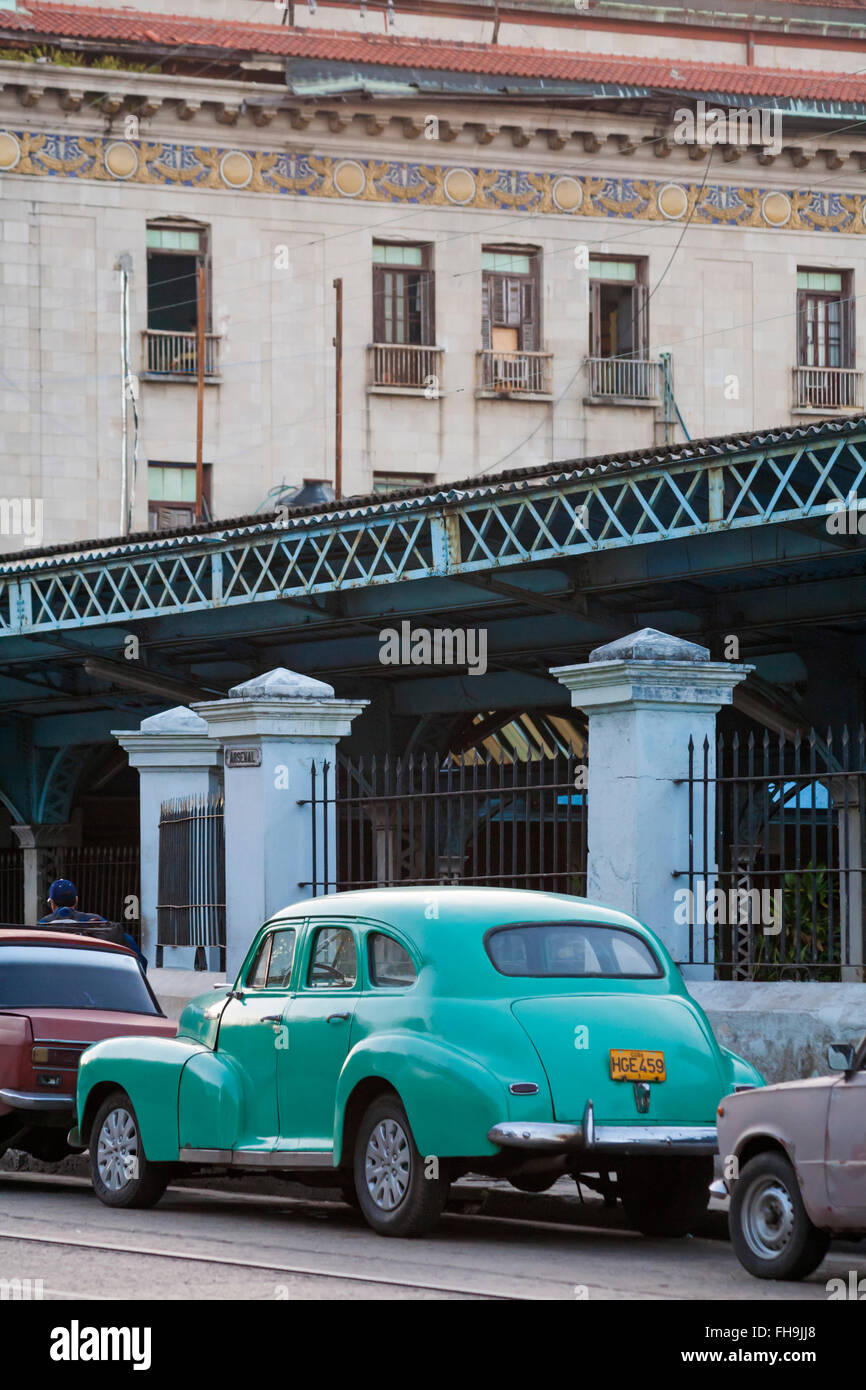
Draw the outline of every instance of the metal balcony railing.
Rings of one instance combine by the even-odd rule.
[[[438,390],[441,386],[441,365],[443,350],[437,346],[409,344],[387,344],[373,343],[369,349],[372,387],[390,387]]]
[[[174,332],[148,329],[142,332],[144,367],[145,374],[169,377],[195,378],[197,374],[197,336],[195,332]],[[205,338],[205,350],[204,377],[214,377],[218,375],[220,334],[206,333]]]
[[[477,353],[478,373],[478,386],[479,390],[499,392],[506,394],[550,394],[553,354],[527,351],[505,352],[494,350],[483,350]]]
[[[794,408],[827,410],[842,409],[858,409],[863,407],[863,373],[853,368],[829,367],[812,367],[798,366],[793,369],[794,385]]]
[[[623,357],[589,357],[587,361],[589,376],[589,396],[594,397],[653,401],[661,398],[663,391],[662,363],[658,360]]]

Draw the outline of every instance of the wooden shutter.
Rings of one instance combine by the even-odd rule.
[[[589,348],[590,356],[597,357],[601,356],[602,339],[601,334],[601,287],[599,279],[590,280],[589,290],[590,316],[590,335]]]
[[[482,348],[488,351],[491,347],[491,325],[490,302],[490,277],[484,276],[482,280]]]
[[[521,292],[523,283],[520,279],[508,278],[505,282],[505,325],[520,328],[522,321],[522,300]]]
[[[538,351],[537,304],[536,287],[532,280],[526,280],[521,283],[522,299],[521,348],[526,352]]]
[[[850,286],[840,306],[841,314],[841,323],[840,366],[847,368],[854,368],[856,361],[855,306],[855,300]]]
[[[425,269],[421,275],[420,290],[421,345],[435,345],[434,290],[434,279],[433,272]]]
[[[648,355],[649,334],[648,329],[648,290],[645,284],[638,282],[632,286],[632,315],[633,323],[632,336],[633,340],[632,344],[633,354],[636,358],[645,359]]]
[[[808,296],[804,290],[797,290],[797,359],[798,365],[803,366],[809,365],[808,360],[808,337],[807,322]]]
[[[385,343],[385,287],[384,266],[375,265],[373,269],[373,341],[377,343]]]

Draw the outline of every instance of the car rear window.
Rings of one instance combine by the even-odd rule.
[[[0,1008],[60,1008],[105,1010],[157,1015],[159,1011],[134,957],[95,949],[14,944],[0,946]]]
[[[492,963],[504,975],[529,977],[618,978],[659,977],[663,974],[659,961],[647,943],[637,934],[626,929],[590,923],[552,922],[514,925],[494,929],[486,934],[485,944]]]

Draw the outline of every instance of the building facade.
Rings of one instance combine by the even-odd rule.
[[[358,6],[152,0],[147,15],[86,5],[33,4],[0,10],[0,163],[3,209],[2,548],[180,527],[194,520],[198,341],[203,329],[203,515],[218,519],[270,510],[283,497],[329,495],[340,433],[343,497],[507,469],[862,411],[866,329],[855,311],[866,273],[866,80],[861,75],[866,29],[856,8],[763,4],[747,30],[733,13],[664,24],[646,6],[517,4],[501,15],[490,5]],[[337,407],[336,281],[342,293],[341,407]]]

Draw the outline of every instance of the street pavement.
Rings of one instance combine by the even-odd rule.
[[[826,1300],[828,1278],[866,1275],[866,1245],[834,1247],[816,1274],[801,1284],[759,1282],[743,1272],[726,1240],[691,1237],[683,1241],[647,1240],[619,1226],[574,1224],[537,1217],[552,1210],[550,1197],[543,1206],[525,1204],[526,1217],[479,1214],[477,1202],[446,1213],[435,1233],[423,1241],[387,1240],[372,1234],[357,1214],[344,1205],[318,1199],[208,1190],[189,1186],[171,1188],[158,1206],[150,1211],[114,1211],[101,1205],[83,1180],[70,1176],[0,1172],[0,1279],[42,1280],[45,1299],[279,1300],[450,1299],[780,1300]],[[608,1214],[587,1209],[587,1220],[603,1222]]]

